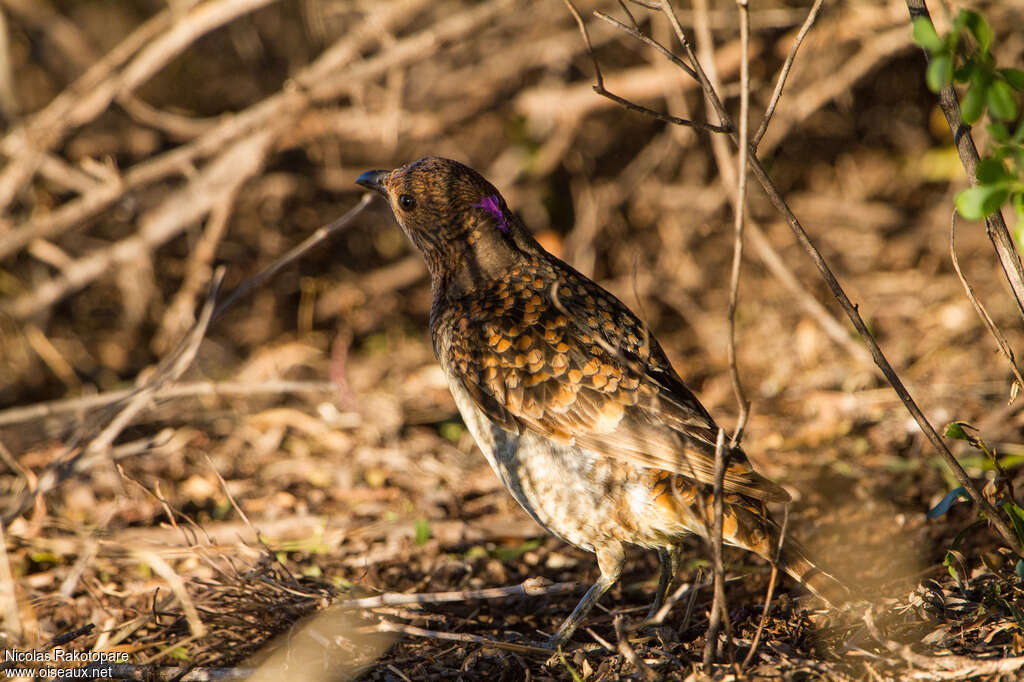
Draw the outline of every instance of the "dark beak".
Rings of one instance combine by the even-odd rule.
[[[390,171],[384,170],[373,170],[362,173],[356,180],[356,184],[361,186],[378,192],[386,196],[387,191],[383,184],[383,180],[390,174]]]

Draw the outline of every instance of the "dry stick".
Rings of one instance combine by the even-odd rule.
[[[391,606],[414,604],[431,604],[467,601],[485,599],[497,599],[520,596],[537,596],[566,593],[578,590],[581,585],[576,582],[567,582],[551,584],[540,578],[530,578],[520,584],[497,588],[490,588],[475,590],[466,590],[432,593],[387,593],[372,597],[341,601],[333,606],[342,609],[370,609]]]
[[[1020,369],[1017,365],[1014,354],[1005,337],[996,325],[981,302],[977,298],[972,288],[966,279],[960,267],[955,248],[955,228],[957,212],[954,208],[951,216],[950,239],[950,250],[953,267],[964,288],[966,295],[974,307],[978,316],[982,319],[989,331],[996,341],[1001,352],[1006,358],[1016,380],[1016,387],[1011,395],[1016,395],[1017,391],[1024,388],[1024,380]]]
[[[70,128],[92,119],[108,107],[116,97],[139,86],[179,54],[198,37],[215,29],[241,15],[248,13],[277,0],[213,0],[190,12],[184,13],[170,29],[141,43],[133,41],[129,45],[139,50],[121,72],[97,82],[89,89],[77,89],[75,98],[69,101],[59,97],[25,126],[5,137],[0,145],[5,153],[18,159],[0,176],[0,212],[4,209],[34,173],[42,154],[60,141]],[[153,24],[147,21],[142,27],[149,30]],[[79,82],[93,73],[91,69]]]
[[[730,442],[730,447],[737,447],[741,441],[743,432],[749,417],[750,404],[745,394],[740,378],[736,359],[735,322],[740,272],[742,260],[747,174],[746,170],[747,154],[749,99],[749,11],[747,0],[736,0],[739,15],[742,52],[741,67],[741,88],[740,95],[741,103],[739,129],[739,149],[737,163],[737,181],[734,208],[734,243],[730,282],[728,313],[728,361],[733,389],[739,408],[737,423]]]
[[[294,247],[261,272],[248,279],[231,292],[217,307],[213,315],[214,320],[218,319],[231,305],[270,278],[285,267],[301,257],[317,245],[348,226],[357,215],[363,211],[375,195],[366,192],[357,204],[342,216],[331,223],[318,229],[298,245]]]
[[[929,656],[914,652],[909,645],[901,644],[890,639],[881,632],[874,621],[873,607],[868,607],[862,618],[870,635],[892,652],[897,654],[908,663],[923,671],[928,671],[928,675],[914,677],[931,680],[946,679],[964,680],[976,676],[999,676],[1015,672],[1024,666],[1024,656],[989,659],[979,659],[957,655]]]
[[[986,219],[987,233],[992,242],[1003,270],[1022,315],[1024,315],[1024,266],[1004,220],[1000,209]],[[972,186],[977,185],[976,168],[979,161],[979,156],[972,136],[970,127],[962,122],[959,103],[952,84],[947,84],[939,91],[939,103],[954,139],[960,159]],[[924,19],[931,23],[931,18],[924,0],[905,0],[912,21]],[[931,60],[928,51],[924,50],[926,60]]]
[[[432,631],[383,619],[378,625],[367,628],[361,628],[357,630],[358,633],[391,632],[432,639],[479,644],[516,653],[540,655],[546,658],[550,657],[552,653],[550,649],[504,642],[489,639],[479,636],[460,633]]]
[[[713,522],[710,542],[712,551],[714,587],[713,600],[706,637],[706,643],[703,655],[703,663],[708,673],[718,653],[717,640],[723,614],[727,618],[724,587],[724,570],[722,556],[723,522],[723,489],[725,466],[724,448],[726,443],[724,430],[719,428],[716,442],[713,493]]]
[[[658,674],[653,671],[637,654],[628,641],[628,635],[624,626],[624,619],[621,614],[615,616],[613,622],[618,644],[617,645],[617,651],[636,668],[644,680],[651,681],[659,679]]]
[[[605,89],[603,76],[596,58],[588,33],[585,28],[581,15],[570,0],[563,0],[574,17],[586,42],[588,53],[594,66],[596,83],[593,87],[595,92],[619,104],[627,109],[650,116],[669,123],[716,132],[729,132],[726,128],[710,124],[688,120],[662,113],[627,100]],[[677,64],[686,71],[689,67],[681,62]]]
[[[336,384],[328,381],[303,381],[269,380],[258,382],[226,381],[220,382],[208,381],[181,383],[163,388],[154,393],[154,400],[195,397],[294,393],[329,393],[336,390]],[[122,400],[133,392],[131,388],[34,404],[0,411],[0,428],[43,418],[62,416],[68,413],[100,407]]]
[[[756,150],[763,136],[767,130],[784,88],[788,75],[800,46],[816,19],[824,0],[815,0],[813,5],[800,29],[781,69],[772,95],[764,114],[758,130],[751,139],[751,148]]]
[[[777,189],[755,153],[751,152],[748,157],[749,167],[773,205],[786,221],[799,244],[815,264],[829,289],[868,347],[874,361],[923,432],[953,472],[960,484],[971,493],[972,498],[1007,544],[1020,556],[1024,556],[1024,547],[1000,513],[989,501],[979,494],[974,484],[915,402],[885,356],[861,317],[857,306],[851,302],[822,255],[812,242],[801,224]],[[727,126],[731,122],[716,92],[710,83],[666,0],[662,0],[663,6],[669,6],[667,13],[676,29],[676,35],[683,46],[720,120]],[[729,137],[735,142],[735,135]]]

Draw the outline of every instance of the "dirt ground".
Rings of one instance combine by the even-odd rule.
[[[431,294],[422,261],[377,199],[342,232],[286,268],[210,325],[187,368],[118,422],[126,391],[148,379],[192,327],[218,264],[228,292],[359,201],[358,174],[435,154],[462,160],[491,180],[547,248],[618,295],[654,329],[680,375],[727,430],[737,423],[727,356],[733,189],[720,179],[711,137],[627,111],[593,92],[594,70],[572,15],[561,1],[0,0],[0,507],[3,511],[0,606],[5,650],[121,653],[130,679],[629,679],[700,677],[768,679],[1018,679],[1024,647],[1024,588],[1017,558],[965,503],[929,520],[925,513],[959,485],[876,368],[804,251],[754,182],[737,312],[737,362],[753,410],[743,444],[759,470],[791,491],[789,530],[856,587],[858,602],[833,610],[783,578],[752,660],[745,664],[764,606],[770,566],[750,554],[725,550],[731,643],[710,671],[701,666],[711,600],[707,547],[695,540],[688,545],[678,602],[658,628],[642,626],[657,580],[657,556],[634,550],[623,575],[559,657],[537,649],[599,574],[593,557],[546,535],[508,496],[465,430],[432,353],[427,326]],[[905,3],[828,0],[803,44],[759,155],[933,426],[969,422],[1021,488],[1024,430],[1021,399],[1011,400],[1011,372],[966,296],[949,258],[952,197],[967,184],[947,127],[924,81],[924,56],[911,40]],[[695,84],[660,54],[590,13],[596,8],[630,23],[619,2],[579,2],[609,91],[653,109],[696,120],[709,119]],[[809,3],[751,2],[751,102],[755,127]],[[1024,327],[982,224],[959,220],[954,244],[963,272],[1014,349],[1021,349]],[[738,112],[740,50],[735,3],[718,0],[705,13],[727,108]],[[997,63],[1020,67],[1024,58],[1024,2],[972,3],[994,25]],[[626,1],[642,31],[681,54],[664,15]],[[965,441],[948,444],[980,487],[995,476],[989,461]],[[678,17],[690,36],[701,12],[679,4]],[[949,21],[933,1],[939,29]]]

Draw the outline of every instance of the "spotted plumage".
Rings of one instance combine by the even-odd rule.
[[[672,368],[658,342],[640,320],[614,296],[541,248],[491,184],[470,168],[451,160],[429,157],[392,171],[372,171],[359,177],[358,183],[381,192],[389,201],[400,226],[425,256],[432,282],[431,330],[434,348],[462,416],[488,462],[518,502],[543,527],[568,542],[596,554],[602,575],[554,636],[552,645],[568,637],[604,591],[620,576],[625,542],[659,550],[663,570],[652,610],[660,604],[671,581],[681,538],[690,533],[707,537],[717,425]],[[724,539],[770,559],[780,531],[763,504],[788,500],[787,492],[755,471],[740,449],[729,451],[724,481]],[[799,544],[786,540],[781,567],[814,591],[835,602],[845,598],[845,587],[815,567]]]

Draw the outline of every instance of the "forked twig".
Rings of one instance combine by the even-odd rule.
[[[756,150],[763,136],[767,130],[783,91],[790,70],[795,59],[796,54],[803,41],[816,19],[824,0],[815,0],[813,5],[799,31],[779,73],[773,93],[764,113],[758,131],[752,136],[750,144],[752,149]]]
[[[730,130],[722,126],[680,118],[642,106],[619,96],[607,90],[604,85],[604,81],[600,66],[595,56],[589,34],[581,16],[571,0],[563,0],[577,22],[579,29],[587,46],[588,53],[594,66],[596,83],[593,87],[594,92],[615,102],[628,109],[656,118],[665,122],[715,132],[726,132]],[[597,14],[619,25],[628,32],[641,36],[641,33],[604,15]],[[692,70],[681,62],[676,64],[692,75]]]
[[[967,297],[995,340],[1001,352],[1005,357],[1015,378],[1017,387],[1011,392],[1014,397],[1019,390],[1024,389],[1024,380],[1020,369],[1017,365],[1014,354],[1005,337],[994,322],[984,306],[977,298],[973,289],[962,272],[955,249],[955,230],[957,211],[953,210],[951,218],[950,235],[950,252],[953,267],[965,291]]]

